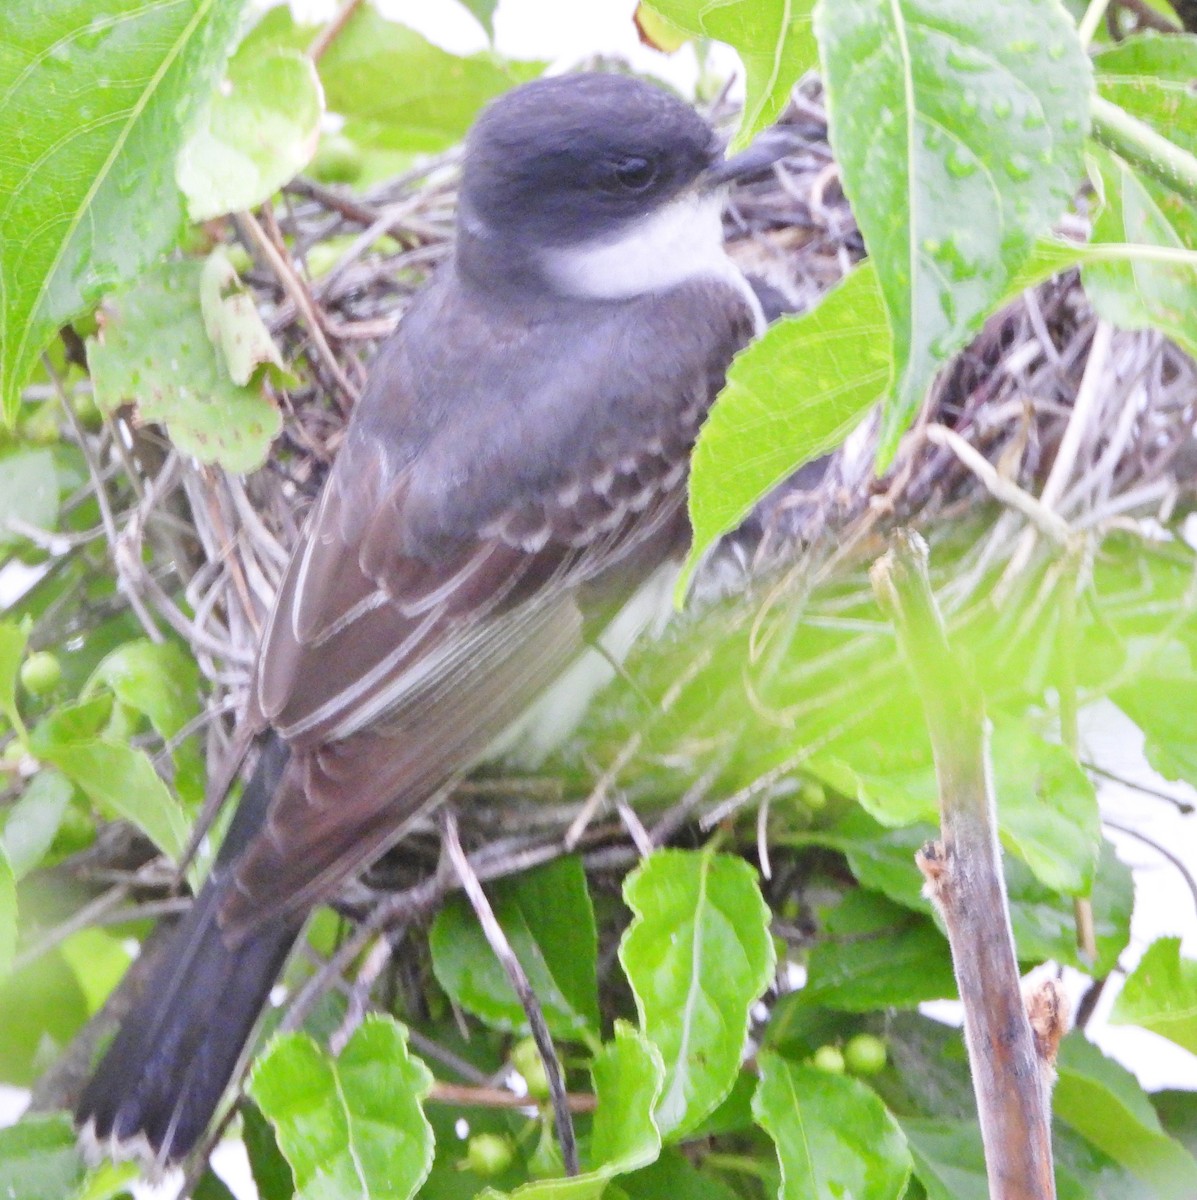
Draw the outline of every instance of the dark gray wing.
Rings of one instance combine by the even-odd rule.
[[[496,322],[447,288],[410,315],[380,358],[321,501],[285,578],[260,651],[253,704],[260,723],[274,725],[302,762],[302,784],[274,801],[266,827],[237,868],[239,892],[225,908],[228,921],[247,924],[308,905],[390,844],[439,787],[473,762],[580,650],[588,597],[624,597],[686,541],[684,492],[689,450],[733,354],[752,333],[752,313],[730,286],[716,282],[685,284],[666,299],[588,306],[586,339],[571,338],[577,305],[554,317]]]

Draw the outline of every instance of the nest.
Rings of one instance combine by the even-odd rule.
[[[1074,274],[1044,284],[995,316],[945,373],[885,477],[872,473],[877,430],[867,423],[839,452],[806,467],[767,498],[708,570],[707,593],[727,589],[721,571],[729,559],[791,579],[817,565],[822,577],[856,570],[880,550],[887,528],[912,521],[933,534],[960,518],[986,514],[946,592],[961,601],[997,570],[1012,578],[1074,536],[1127,529],[1147,535],[1192,500],[1197,461],[1197,367],[1155,332],[1117,332],[1095,318]],[[309,505],[319,492],[377,345],[393,330],[421,281],[450,254],[459,154],[453,151],[361,196],[300,179],[287,188],[279,208],[235,225],[256,264],[246,275],[267,324],[304,381],[279,399],[286,425],[265,467],[245,479],[182,458],[158,433],[123,415],[93,436],[77,431],[108,497],[105,527],[124,596],[155,637],[167,626],[190,644],[210,689],[201,724],[213,780],[238,758],[237,714],[243,710],[259,632]],[[797,90],[783,119],[798,134],[794,151],[771,171],[733,189],[724,218],[730,250],[746,271],[768,282],[790,311],[809,309],[864,253],[829,148],[820,88],[808,79]],[[509,874],[578,846],[595,875],[617,877],[646,847],[729,810],[727,799],[689,791],[647,832],[628,807],[609,803],[617,762],[594,764],[580,787],[549,777],[478,781],[463,787],[494,802],[461,807],[462,834],[480,878]],[[437,839],[416,834],[398,863],[349,888],[338,903],[361,924],[295,1000],[284,1023],[295,1026],[376,929],[429,912],[449,889],[437,864]],[[333,268],[313,279],[306,264],[333,246],[339,251]],[[735,114],[721,102],[713,117],[727,125]],[[1083,233],[1082,217],[1072,217],[1072,233]]]

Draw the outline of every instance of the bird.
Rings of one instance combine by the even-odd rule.
[[[186,1159],[213,1123],[308,913],[400,839],[455,779],[488,756],[520,723],[533,744],[569,703],[545,700],[611,655],[602,638],[630,639],[690,542],[685,495],[690,451],[733,358],[764,326],[758,297],[726,252],[721,231],[725,184],[768,167],[784,150],[764,136],[730,158],[709,123],[687,103],[653,83],[621,74],[579,73],[539,79],[505,93],[482,111],[466,137],[452,257],[416,296],[373,362],[332,469],[290,559],[260,640],[245,720],[261,749],[211,871],[82,1093],[75,1119],[90,1156],[138,1157],[160,1168]]]

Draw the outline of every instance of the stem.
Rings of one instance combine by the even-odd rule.
[[[1115,104],[1095,94],[1091,100],[1092,135],[1097,142],[1116,153],[1192,203],[1197,204],[1197,158]]]
[[[1038,1050],[1022,995],[1000,859],[983,700],[968,667],[953,654],[929,582],[926,544],[914,533],[898,531],[887,554],[874,565],[871,574],[875,593],[890,616],[922,702],[932,743],[940,798],[942,841],[925,845],[918,860],[946,926],[965,1019],[965,1032],[985,1152],[990,1200],[1054,1200],[1047,1065]]]
[[[1091,1],[1078,28],[1078,35],[1082,45],[1087,47],[1092,40],[1109,6],[1110,0],[1091,0]]]

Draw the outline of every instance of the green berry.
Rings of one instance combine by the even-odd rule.
[[[514,1158],[514,1151],[511,1141],[502,1135],[491,1133],[481,1133],[471,1137],[468,1143],[466,1163],[471,1171],[480,1176],[488,1178],[499,1174],[510,1166]]]
[[[52,691],[61,679],[61,665],[57,656],[49,652],[43,651],[31,654],[23,663],[20,670],[20,679],[23,687],[31,696],[42,696]]]
[[[847,1069],[854,1074],[865,1076],[877,1074],[884,1069],[887,1059],[887,1047],[884,1040],[872,1034],[864,1033],[853,1036],[845,1045],[843,1055]]]
[[[529,1097],[538,1100],[543,1100],[549,1096],[549,1088],[546,1068],[533,1038],[529,1037],[523,1039],[514,1045],[509,1056],[510,1063],[523,1078],[527,1086]]]
[[[845,1070],[845,1062],[843,1054],[837,1046],[827,1044],[820,1047],[813,1056],[812,1065],[822,1071],[832,1074],[843,1074]]]
[[[365,163],[364,156],[356,143],[341,134],[326,134],[321,139],[310,169],[315,178],[325,183],[353,183],[361,176]]]

